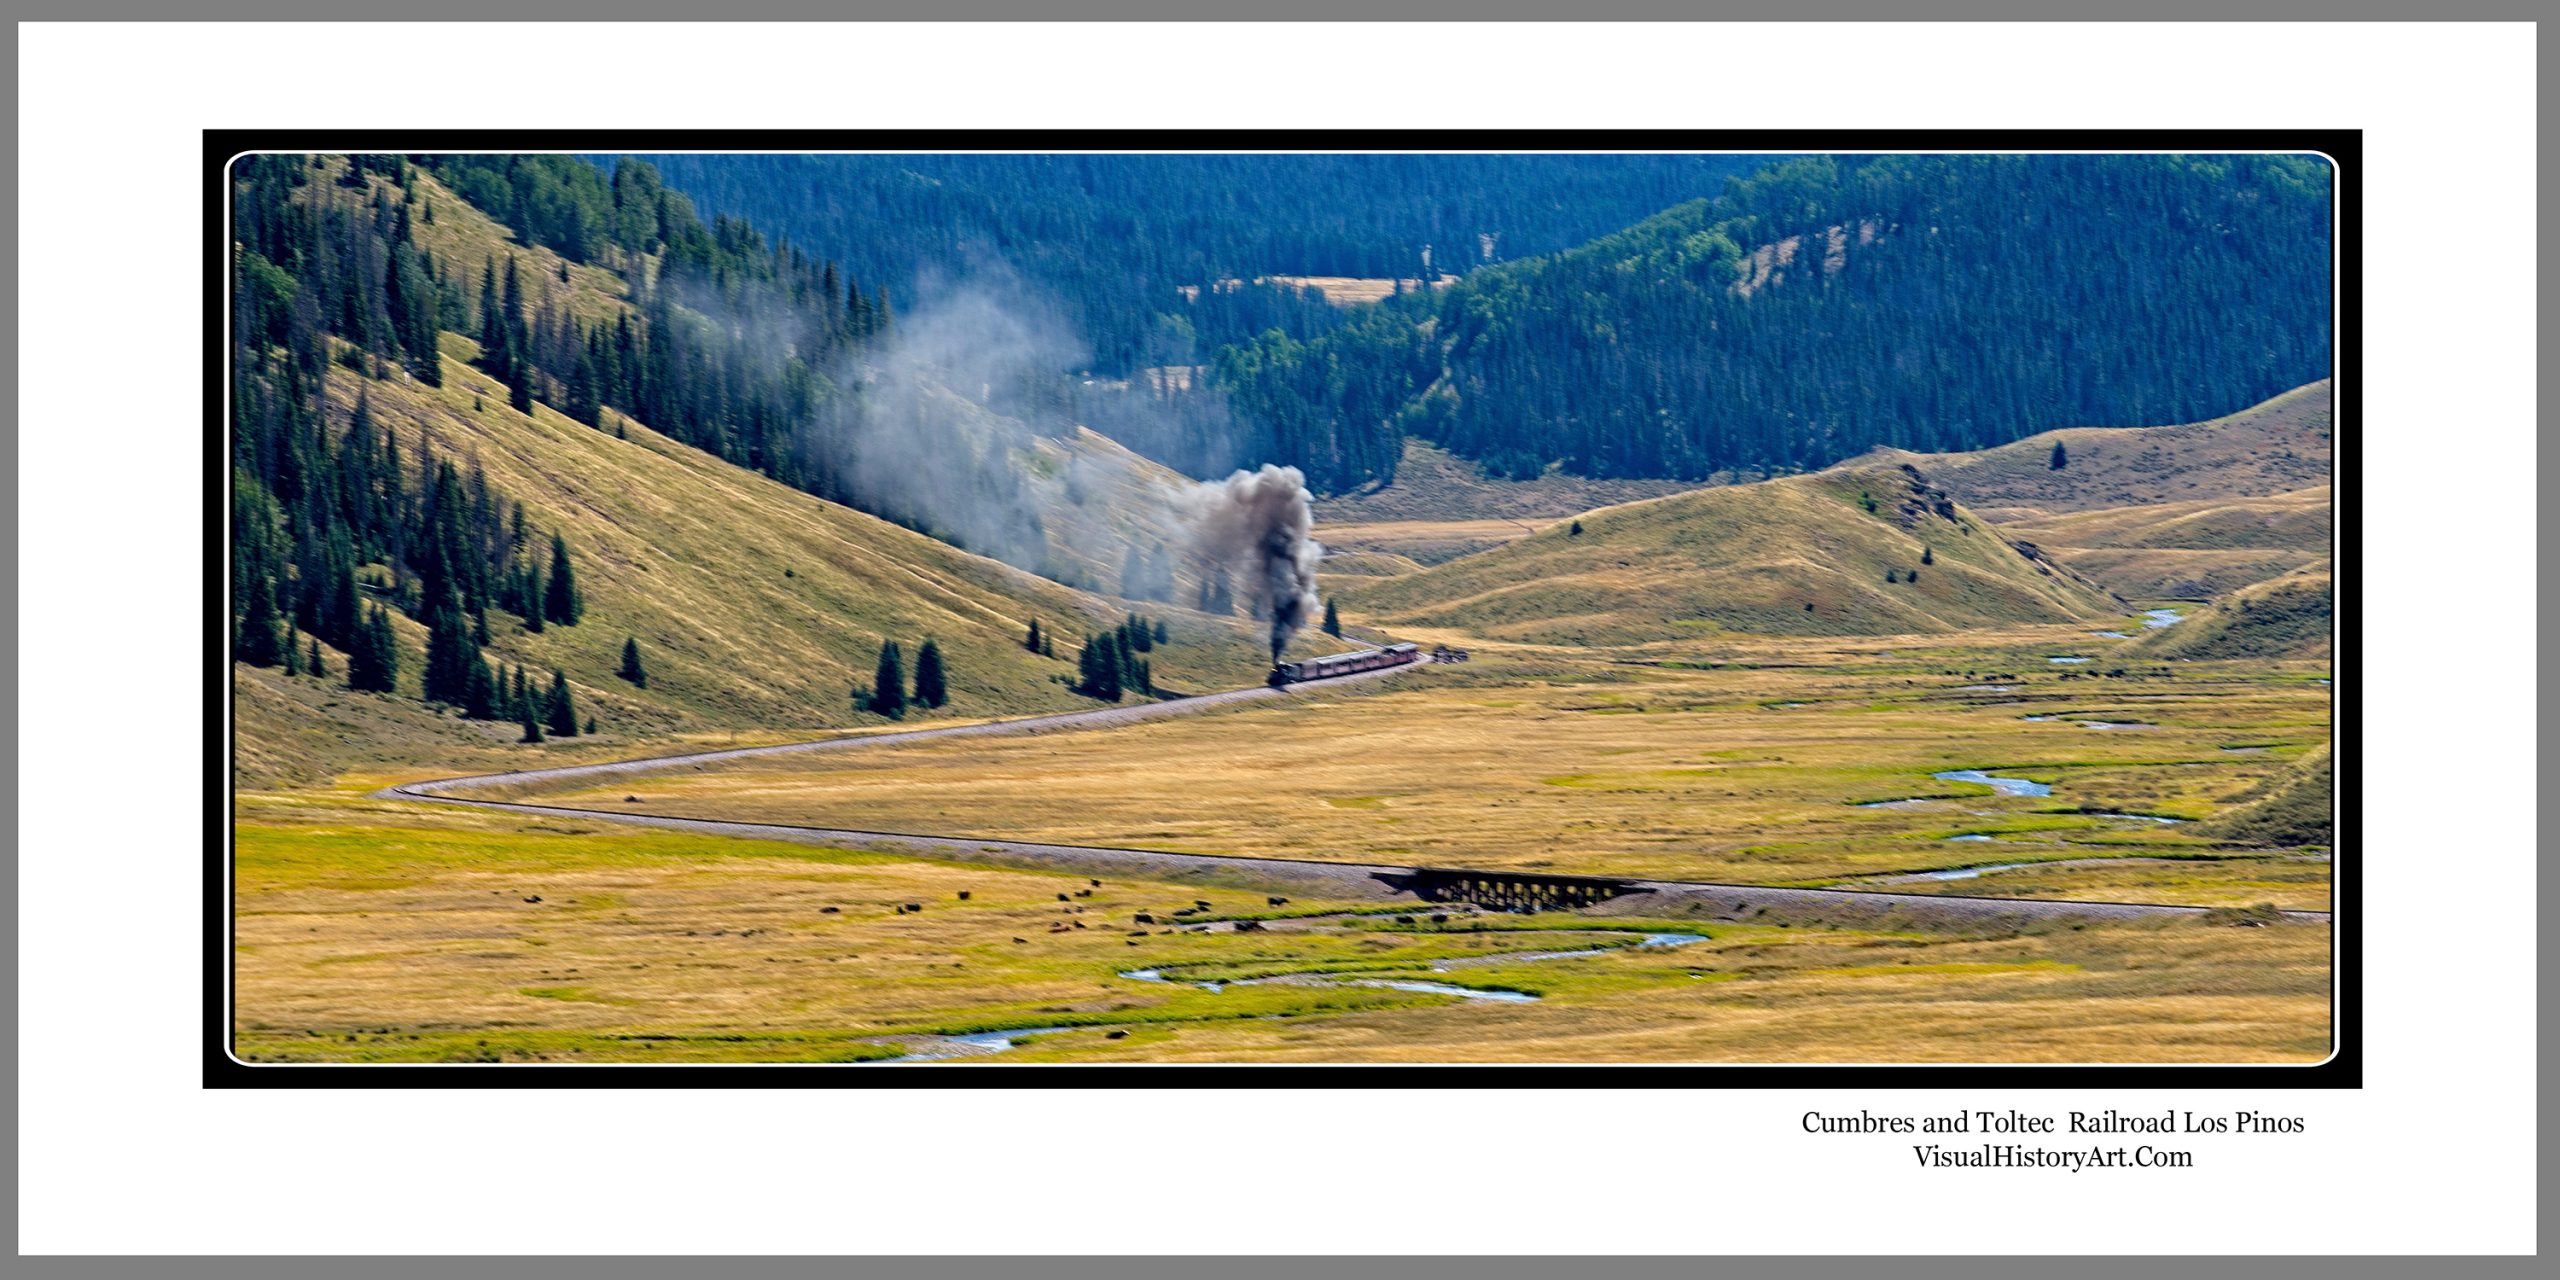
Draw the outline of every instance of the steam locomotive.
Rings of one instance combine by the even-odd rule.
[[[1304,661],[1275,664],[1268,677],[1268,685],[1276,687],[1426,661],[1425,657],[1413,643],[1401,643],[1385,647],[1315,658]]]

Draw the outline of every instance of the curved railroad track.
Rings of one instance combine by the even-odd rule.
[[[375,791],[371,798],[463,806],[552,817],[831,847],[904,852],[986,864],[1133,875],[1166,881],[1281,887],[1382,901],[1414,896],[1402,886],[1424,872],[1456,869],[1055,844],[967,836],[820,827],[528,803],[467,794],[492,787],[590,782],[766,756],[881,750],[929,739],[1030,734],[1113,727],[1238,704],[1297,696],[1294,688],[1252,687],[1159,702],[971,724],[412,782]],[[1887,917],[1989,926],[2064,918],[2095,920],[2202,916],[2204,907],[2084,900],[2026,899],[1657,880],[1629,880],[1629,893],[1596,910],[1734,918],[1770,911],[1801,919],[1870,922]],[[1411,667],[1395,667],[1327,679],[1321,688],[1393,678]],[[2326,924],[2328,912],[2286,911],[2286,919]]]

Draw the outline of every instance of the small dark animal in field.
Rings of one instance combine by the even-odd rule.
[[[1142,924],[1153,924],[1156,922],[1152,914],[1146,913],[1136,913],[1133,918],[1135,923]]]
[[[968,901],[971,897],[971,892],[964,890],[958,892],[956,896],[959,901]]]
[[[1056,900],[1063,902],[1070,901],[1070,895],[1063,893],[1057,893]]]
[[[1127,941],[1126,945],[1133,947],[1140,945],[1134,938]]]
[[[1275,907],[1288,905],[1290,899],[1280,896],[1272,896],[1266,898],[1266,905]]]
[[[1078,929],[1085,929],[1086,925],[1081,921],[1073,921],[1072,924],[1073,928]]]
[[[839,913],[840,908],[833,906],[820,907],[820,914],[834,914]]]
[[[1207,900],[1194,900],[1194,906],[1203,911],[1209,910],[1212,904]]]
[[[925,908],[919,903],[907,903],[904,908],[909,912],[914,913],[921,913]]]
[[[1101,887],[1103,882],[1098,879],[1089,879],[1089,885],[1096,888]]]
[[[1236,923],[1234,927],[1234,932],[1259,932],[1266,931],[1264,926],[1260,921],[1244,920]]]
[[[1019,945],[1027,945],[1027,940],[1020,937],[1011,938],[1013,943]]]
[[[1408,915],[1398,915],[1394,919],[1395,923],[1409,925],[1416,923],[1415,917]]]
[[[1435,924],[1446,924],[1450,917],[1445,913],[1434,913],[1429,918],[1431,923]]]
[[[1125,1038],[1129,1033],[1124,1029],[1116,1029],[1106,1033],[1106,1039],[1115,1040]]]
[[[523,897],[522,901],[529,904],[537,904],[544,900],[538,895]]]
[[[644,802],[641,797],[634,795],[627,795],[624,799],[625,803],[635,804]]]

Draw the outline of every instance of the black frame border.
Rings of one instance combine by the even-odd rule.
[[[204,741],[206,796],[202,1064],[204,1088],[1071,1088],[2037,1089],[2359,1089],[2363,1086],[2362,877],[2362,723],[2361,690],[2361,555],[2362,131],[2349,129],[1405,130],[849,130],[400,130],[279,127],[205,130],[202,158],[206,592],[225,607],[209,617]],[[2339,582],[2331,694],[2341,836],[2333,850],[2331,1057],[2305,1065],[1344,1064],[1186,1064],[996,1065],[970,1070],[861,1070],[861,1064],[247,1064],[231,1056],[228,1005],[235,955],[225,888],[232,872],[233,741],[226,727],[232,677],[227,555],[229,523],[227,289],[232,256],[225,235],[230,163],[243,153],[269,151],[416,153],[446,151],[621,154],[681,151],[1759,151],[1791,153],[2138,151],[2275,151],[2322,155],[2333,164],[2334,235],[2332,412],[2333,570]]]

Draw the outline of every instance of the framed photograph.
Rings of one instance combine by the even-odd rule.
[[[2356,386],[2359,136],[2342,132],[333,134],[212,131],[204,148],[210,724],[205,1081],[221,1087],[1681,1086],[2350,1087],[2358,1084]]]

